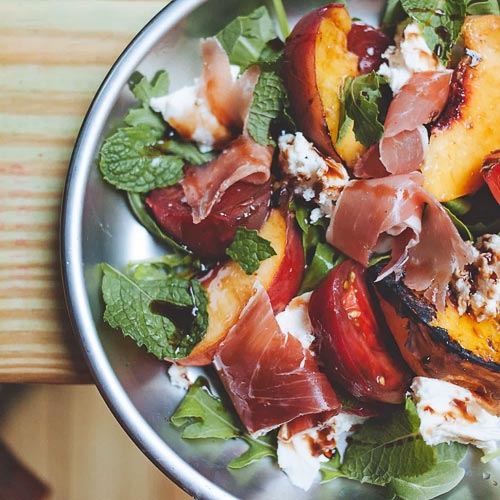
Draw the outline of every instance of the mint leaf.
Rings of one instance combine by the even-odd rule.
[[[248,229],[240,226],[237,230],[233,241],[226,250],[226,254],[233,260],[239,264],[246,274],[252,274],[259,268],[260,262],[277,254],[269,241],[259,236],[257,231]]]
[[[468,446],[457,442],[452,442],[450,443],[443,443],[438,445],[434,447],[436,452],[437,462],[449,461],[453,461],[459,464],[464,459],[466,455],[468,450]]]
[[[368,147],[375,143],[382,137],[384,130],[383,126],[385,111],[382,101],[382,94],[381,87],[387,84],[387,80],[373,72],[354,78],[347,78],[344,84],[341,95],[341,113],[339,130],[340,134],[337,141],[341,140],[343,135],[348,129],[351,119],[353,122],[353,128],[356,139],[358,141],[366,147]]]
[[[464,477],[465,473],[464,469],[458,466],[456,462],[452,461],[444,461],[436,464],[431,470],[418,476],[403,478],[396,478],[391,481],[388,489],[403,500],[429,500],[450,491],[458,485]]]
[[[268,456],[275,458],[277,457],[276,448],[276,435],[271,433],[257,438],[252,438],[246,433],[240,437],[248,444],[248,448],[241,456],[231,460],[228,464],[228,468],[233,469],[240,469],[265,457]]]
[[[171,253],[151,260],[129,264],[127,268],[127,275],[132,279],[137,282],[149,280],[154,280],[176,278],[190,279],[196,275],[201,269],[201,263],[190,254]]]
[[[215,158],[216,154],[213,152],[202,153],[196,145],[192,143],[168,139],[161,147],[162,150],[182,158],[187,163],[197,166],[201,165],[210,161]]]
[[[445,66],[448,64],[453,47],[459,36],[465,18],[467,6],[466,0],[401,0],[401,5],[408,15],[414,20],[418,22],[428,45],[431,50]]]
[[[173,359],[187,356],[192,349],[201,339],[205,333],[208,325],[208,314],[206,308],[208,301],[206,294],[198,281],[175,278],[166,280],[160,279],[143,279],[137,282],[121,273],[107,264],[102,264],[103,275],[102,290],[105,306],[104,319],[111,327],[120,329],[124,335],[133,338],[139,346],[145,346],[148,351],[160,359],[167,357]],[[179,324],[179,317],[186,319],[185,324]]]
[[[231,64],[237,65],[244,69],[251,65],[259,62],[261,54],[268,43],[276,38],[277,34],[274,28],[273,22],[266,7],[259,7],[247,16],[240,16],[232,21],[215,36],[217,38],[228,55]]]
[[[467,5],[467,15],[485,15],[489,14],[500,15],[500,11],[499,4],[498,0],[468,0]]]
[[[142,125],[136,127],[120,128],[117,132],[107,139],[101,148],[99,165],[103,178],[118,189],[139,193],[147,192],[155,188],[173,185],[180,181],[183,176],[183,163],[180,158],[173,156],[161,155],[156,147],[161,137],[161,131]]]
[[[170,82],[168,72],[163,70],[156,73],[151,82],[139,72],[134,72],[129,80],[129,86],[137,99],[149,106],[150,99],[154,97],[160,97],[168,94]]]
[[[232,469],[240,469],[266,456],[276,457],[276,437],[273,433],[257,438],[253,438],[244,430],[238,418],[233,411],[227,408],[221,400],[211,393],[206,380],[200,376],[190,389],[181,403],[171,418],[172,424],[177,427],[185,426],[182,437],[189,439],[196,439],[211,438],[222,439],[241,438],[247,443],[248,448],[241,456],[229,462],[228,467]]]
[[[172,416],[171,421],[174,426],[179,427],[186,426],[183,431],[182,437],[189,439],[212,438],[227,439],[240,436],[241,432],[239,421],[235,415],[225,407],[221,400],[212,394],[205,379],[200,376],[190,388],[180,405]]]
[[[397,409],[394,413],[387,417],[370,420],[363,425],[359,431],[352,436],[351,443],[346,450],[344,460],[340,470],[349,478],[382,486],[389,484],[395,478],[423,474],[431,469],[436,463],[436,450],[424,442],[419,434],[420,421],[415,406],[408,398],[405,407]]]
[[[254,90],[252,103],[250,109],[247,125],[249,133],[256,142],[264,146],[276,144],[270,136],[270,128],[273,121],[285,114],[288,106],[288,96],[282,80],[275,72],[265,71],[261,73]]]

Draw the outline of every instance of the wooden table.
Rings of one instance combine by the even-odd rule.
[[[139,29],[165,5],[167,1],[101,0],[0,0],[0,382],[24,382],[75,383],[91,381],[72,333],[63,298],[59,259],[59,222],[62,194],[72,148],[84,115],[96,90],[111,65]]]

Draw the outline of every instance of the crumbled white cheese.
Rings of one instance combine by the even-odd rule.
[[[284,173],[288,176],[293,186],[295,193],[301,196],[307,201],[314,201],[318,204],[321,215],[330,217],[333,204],[338,198],[342,190],[349,180],[349,176],[343,165],[323,156],[304,136],[300,131],[295,134],[287,134],[279,137],[280,164]],[[316,212],[315,217],[319,218]]]
[[[463,270],[456,270],[450,284],[450,289],[455,295],[459,314],[471,313],[479,321],[490,319],[500,319],[500,236],[493,233],[481,236],[474,245],[468,241],[474,256],[474,261]]]
[[[469,390],[445,381],[423,377],[415,377],[412,383],[411,388],[419,417],[421,421],[420,432],[425,442],[430,445],[436,445],[442,443],[458,442],[465,444],[471,444],[489,453],[496,451],[497,447],[496,441],[500,440],[500,418],[489,413],[481,403],[480,399]]]
[[[384,52],[383,57],[388,62],[382,64],[378,70],[378,74],[385,76],[388,80],[393,93],[397,93],[409,80],[413,73],[425,71],[443,71],[446,69],[432,52],[427,44],[418,23],[411,23],[400,27],[395,37],[396,46],[391,46]]]
[[[173,363],[168,370],[168,374],[172,385],[179,388],[187,390],[194,384],[199,375],[196,371],[197,370],[190,367],[179,365]]]
[[[311,292],[306,293],[294,298],[283,311],[276,316],[276,319],[283,333],[292,335],[300,341],[304,348],[309,349],[314,339],[312,326],[308,314],[308,306],[311,294]]]
[[[347,438],[354,433],[356,427],[365,422],[367,418],[341,412],[339,414],[331,418],[325,423],[292,436],[288,436],[288,429],[286,424],[281,427],[278,437],[277,457],[279,466],[288,476],[293,485],[307,491],[318,477],[321,463],[328,461],[333,452],[338,452],[342,456],[347,445]]]

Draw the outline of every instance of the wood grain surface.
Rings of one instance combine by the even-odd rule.
[[[65,308],[60,275],[58,237],[61,199],[72,148],[84,115],[95,92],[111,65],[139,29],[168,2],[164,1],[104,0],[64,1],[40,0],[0,0],[0,382],[40,382],[61,383],[90,381],[85,366],[73,337]]]
[[[34,386],[10,387],[7,394],[1,391],[0,418],[0,438],[26,467],[41,481],[49,487],[50,493],[46,500],[187,500],[191,498],[174,484],[155,467],[129,438],[109,411],[96,388],[90,385],[41,385]]]

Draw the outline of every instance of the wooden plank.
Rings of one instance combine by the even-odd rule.
[[[18,2],[0,1],[0,323],[0,382],[36,382],[69,383],[91,381],[70,328],[64,305],[59,268],[58,235],[61,199],[72,148],[84,115],[96,90],[112,64],[133,37],[167,2],[155,0],[79,0],[75,1],[29,0]]]

